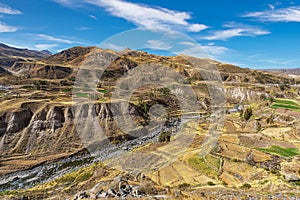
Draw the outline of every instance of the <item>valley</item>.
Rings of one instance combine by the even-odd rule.
[[[271,71],[252,70],[208,59],[200,59],[182,55],[178,56],[159,56],[140,51],[127,49],[119,52],[95,47],[74,47],[53,55],[43,52],[19,50],[1,44],[0,82],[0,199],[99,199],[103,198],[186,199],[217,199],[221,198],[238,199],[299,198],[300,178],[300,77]]]

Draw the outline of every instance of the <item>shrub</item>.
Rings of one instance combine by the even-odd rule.
[[[251,187],[252,186],[248,183],[245,183],[241,186],[239,187],[242,189],[250,189]]]
[[[190,187],[190,184],[186,183],[183,183],[179,185],[178,186],[179,189],[186,188]]]
[[[274,170],[271,170],[270,173],[273,174],[278,174],[278,171]]]
[[[206,183],[210,186],[214,186],[215,184],[211,181],[210,181]]]
[[[72,92],[72,89],[74,88],[63,88],[62,91],[66,93],[68,92]]]
[[[90,172],[84,172],[80,174],[75,178],[75,180],[73,181],[78,182],[82,182],[88,180],[93,174]]]
[[[170,142],[171,137],[171,133],[168,131],[162,131],[160,135],[159,136],[158,141],[161,142]]]
[[[253,115],[253,111],[251,107],[247,107],[245,111],[242,111],[240,115],[242,120],[248,121],[252,116]]]
[[[228,184],[224,181],[222,181],[222,185],[227,186]]]
[[[295,184],[293,185],[300,186],[300,181],[299,180],[297,181],[292,182]]]

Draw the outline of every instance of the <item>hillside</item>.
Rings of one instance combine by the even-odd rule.
[[[299,195],[300,175],[300,101],[299,78],[284,74],[246,69],[212,60],[195,58],[183,55],[166,57],[133,50],[120,52],[94,47],[75,47],[50,56],[26,52],[22,57],[10,64],[2,64],[0,70],[0,198],[8,199],[21,198],[37,199],[130,198],[212,199],[251,198],[257,199],[275,198],[287,198]],[[18,57],[20,52],[10,51],[10,55],[0,50],[6,58],[0,59],[0,63],[4,63],[7,57]]]
[[[4,44],[0,43],[0,56],[3,57],[8,57],[12,56],[15,57],[32,58],[44,58],[50,56],[51,54],[50,52],[45,50],[43,51],[38,51],[26,49],[23,49],[11,47]]]

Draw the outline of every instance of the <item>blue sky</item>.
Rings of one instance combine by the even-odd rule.
[[[178,0],[166,1],[156,0],[35,0],[0,0],[0,42],[17,47],[41,50],[47,49],[54,53],[73,46],[88,46],[92,45],[119,50],[126,47],[134,49],[145,49],[151,52],[166,54],[183,53],[201,57],[209,57],[224,62],[236,64],[242,67],[257,68],[289,68],[300,67],[300,1],[293,1],[253,0],[249,1],[233,0],[190,0],[186,1]],[[172,36],[180,34],[180,39]]]

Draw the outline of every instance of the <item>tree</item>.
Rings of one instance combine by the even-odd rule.
[[[171,133],[168,131],[162,131],[160,135],[159,136],[158,141],[161,142],[170,142],[171,137]]]
[[[253,113],[253,111],[251,107],[247,107],[249,108],[245,108],[247,109],[241,112],[241,119],[247,121],[252,117]]]

